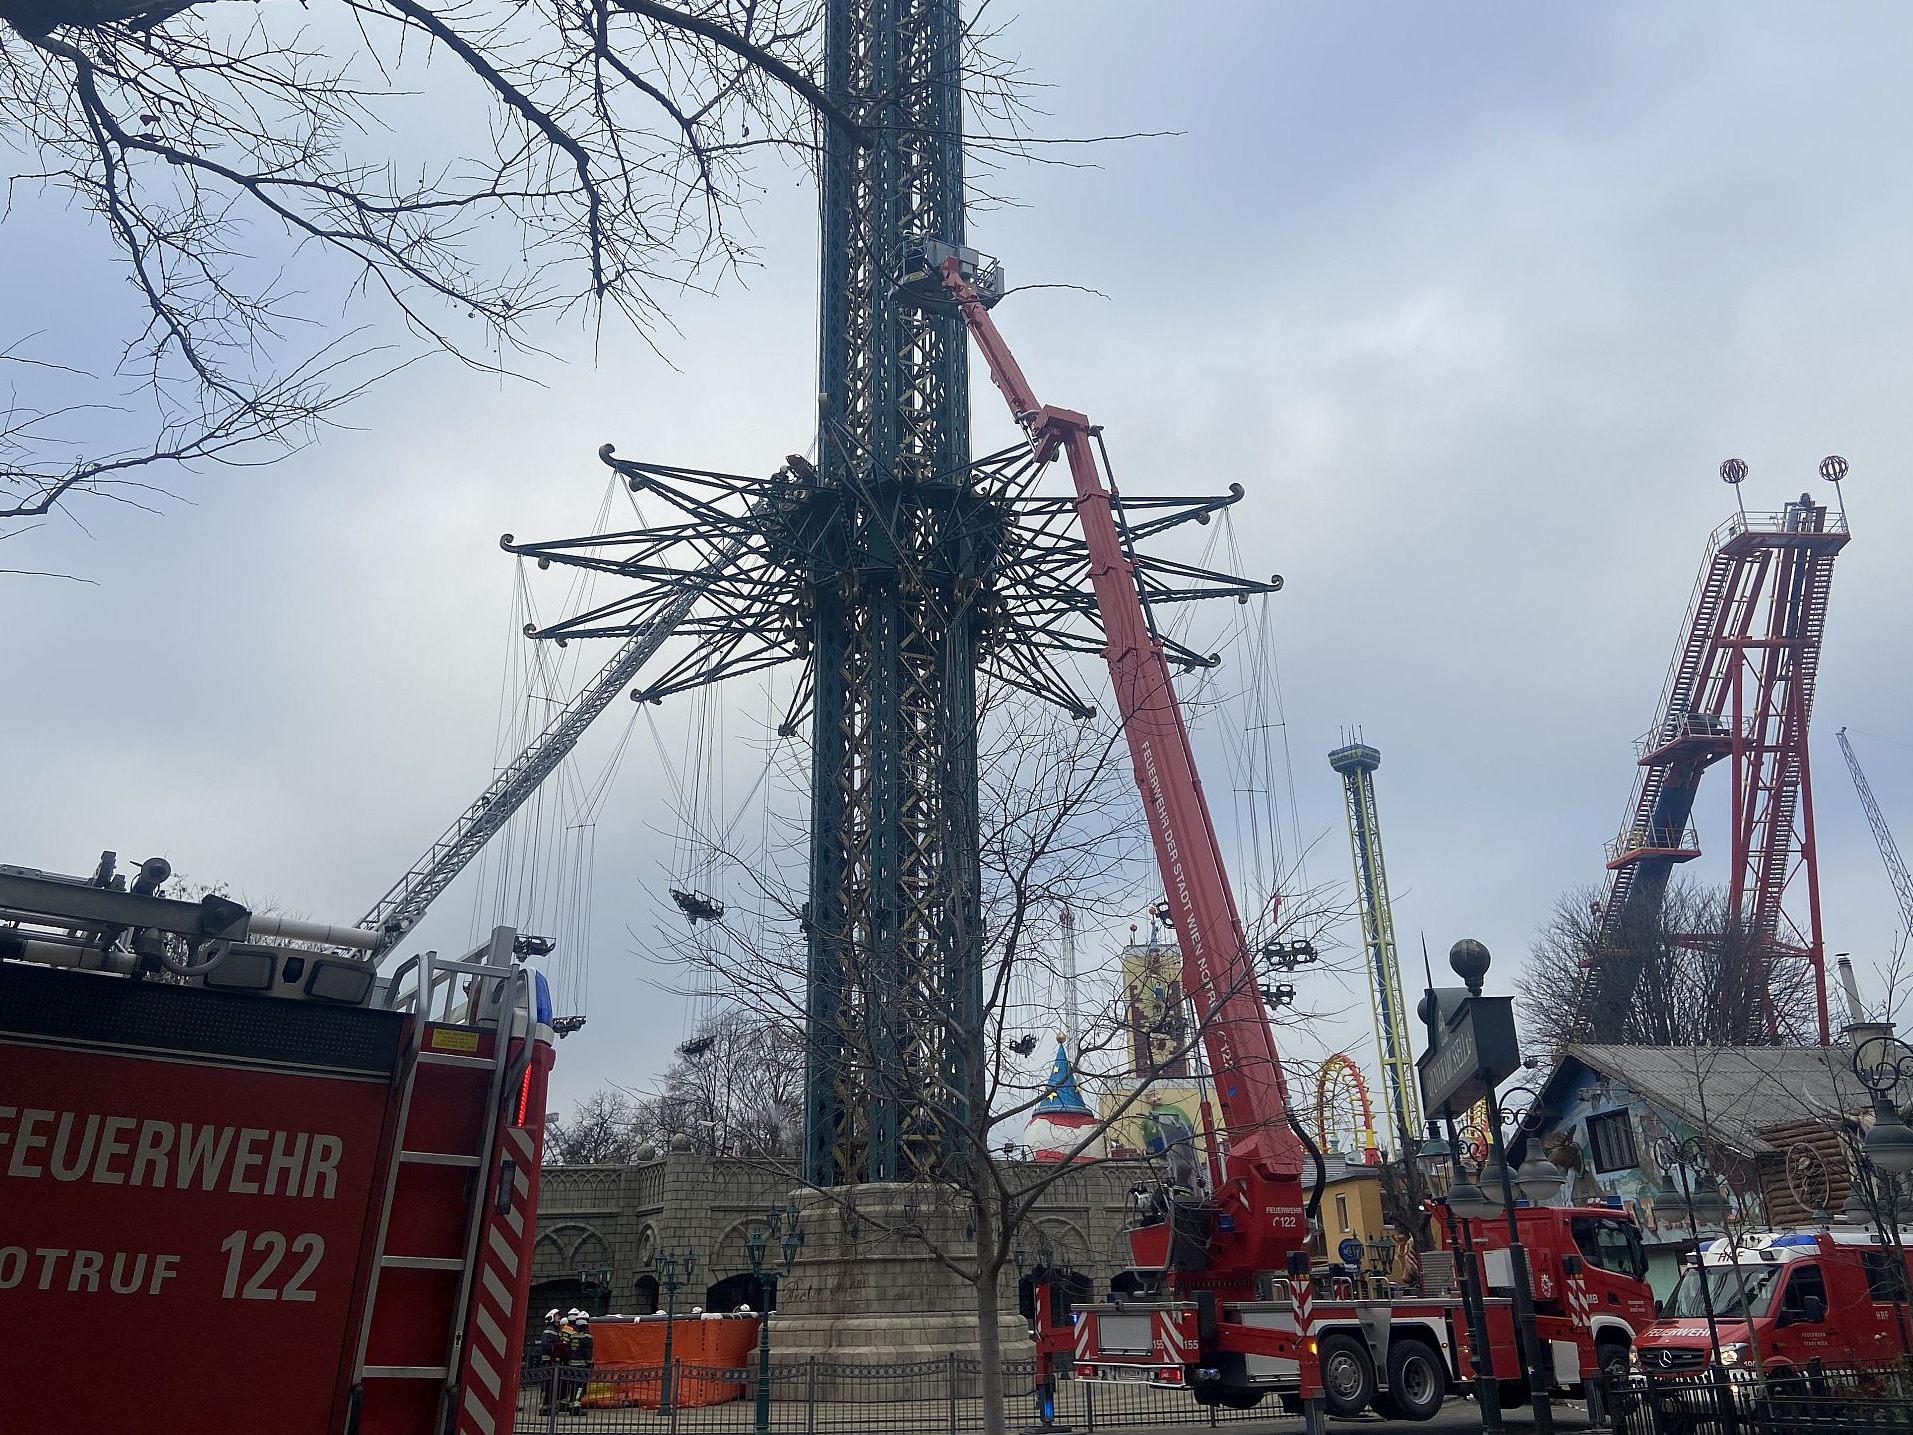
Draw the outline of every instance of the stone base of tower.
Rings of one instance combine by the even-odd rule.
[[[773,1357],[779,1365],[816,1360],[817,1399],[855,1398],[859,1384],[868,1398],[868,1375],[835,1377],[828,1367],[836,1363],[898,1365],[935,1362],[944,1369],[923,1372],[927,1398],[947,1398],[948,1382],[956,1380],[958,1397],[973,1396],[979,1347],[975,1287],[936,1260],[933,1249],[962,1259],[971,1247],[966,1205],[946,1188],[883,1184],[840,1188],[827,1195],[810,1189],[796,1193],[805,1241],[790,1274],[781,1280],[771,1334]],[[1017,1272],[1008,1266],[999,1285],[998,1341],[1003,1360],[1030,1359],[1033,1346],[1017,1305]]]

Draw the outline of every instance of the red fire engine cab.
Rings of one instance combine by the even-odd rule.
[[[504,928],[460,961],[421,954],[382,974],[372,959],[378,933],[258,915],[218,895],[186,902],[161,895],[171,869],[159,858],[142,864],[130,887],[108,852],[91,878],[0,866],[0,1325],[16,1346],[2,1424],[18,1430],[213,1435],[492,1435],[511,1429],[529,1283],[552,1029],[541,979],[521,959],[549,945]],[[34,1347],[64,1351],[59,1361],[25,1358]]]
[[[1081,413],[1040,404],[988,311],[1001,289],[999,271],[971,250],[927,241],[915,256],[904,287],[926,305],[955,305],[1038,462],[1067,461],[1114,692],[1182,960],[1182,984],[1203,1034],[1225,1145],[1207,1198],[1164,1197],[1130,1236],[1132,1262],[1151,1298],[1058,1310],[1045,1289],[1036,1292],[1039,1403],[1053,1390],[1052,1367],[1067,1356],[1077,1378],[1142,1380],[1190,1389],[1202,1403],[1247,1408],[1273,1392],[1298,1398],[1310,1413],[1354,1416],[1371,1407],[1410,1418],[1431,1418],[1453,1384],[1472,1377],[1477,1359],[1508,1381],[1520,1377],[1510,1301],[1488,1299],[1488,1352],[1471,1352],[1458,1299],[1316,1302],[1309,1268],[1302,1180],[1308,1144],[1293,1112],[1281,1063],[1161,642],[1150,622],[1097,453],[1100,430]],[[1558,1386],[1579,1386],[1646,1319],[1652,1304],[1637,1267],[1617,1269],[1581,1254],[1571,1243],[1574,1221],[1597,1219],[1591,1212],[1551,1211],[1521,1216],[1559,1281],[1558,1313],[1542,1317]],[[1591,1308],[1614,1323],[1606,1349],[1598,1346]],[[1484,1224],[1474,1235],[1488,1257],[1503,1244]]]
[[[1889,1243],[1878,1230],[1844,1224],[1821,1232],[1751,1232],[1736,1242],[1722,1236],[1703,1245],[1697,1263],[1688,1264],[1663,1307],[1660,1320],[1641,1333],[1635,1352],[1639,1368],[1658,1376],[1697,1374],[1707,1368],[1717,1338],[1722,1367],[1784,1377],[1817,1361],[1830,1366],[1868,1367],[1889,1364],[1913,1351],[1913,1317],[1909,1317],[1911,1228],[1902,1228],[1898,1241]]]

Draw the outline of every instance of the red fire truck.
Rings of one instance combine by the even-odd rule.
[[[1698,1264],[1688,1264],[1663,1308],[1661,1319],[1640,1334],[1635,1352],[1639,1368],[1658,1376],[1698,1373],[1707,1368],[1717,1338],[1722,1367],[1784,1377],[1817,1361],[1829,1366],[1868,1367],[1892,1363],[1913,1349],[1909,1312],[1909,1242],[1913,1228],[1903,1228],[1898,1244],[1889,1244],[1879,1231],[1844,1225],[1828,1231],[1750,1233],[1736,1243],[1723,1237],[1704,1244]]]
[[[0,866],[0,1325],[10,1343],[0,1425],[23,1431],[227,1435],[491,1435],[511,1430],[530,1270],[552,1031],[541,979],[521,959],[546,945],[505,928],[460,961],[421,954],[382,974],[373,961],[378,933],[261,916],[217,895],[186,902],[161,895],[171,870],[158,858],[143,864],[129,886],[108,852],[91,878]]]
[[[1183,962],[1182,983],[1203,1034],[1226,1145],[1208,1198],[1164,1195],[1130,1237],[1132,1264],[1153,1297],[1056,1311],[1046,1290],[1037,1291],[1039,1389],[1048,1390],[1053,1361],[1070,1356],[1077,1378],[1141,1380],[1190,1389],[1202,1403],[1248,1408],[1275,1391],[1350,1417],[1372,1407],[1410,1418],[1429,1418],[1485,1354],[1486,1373],[1510,1384],[1521,1379],[1510,1301],[1486,1299],[1487,1353],[1473,1351],[1458,1299],[1316,1302],[1308,1271],[1308,1221],[1301,1187],[1308,1141],[1296,1120],[1250,952],[1204,796],[1163,646],[1149,619],[1117,518],[1120,502],[1103,480],[1096,428],[1083,414],[1040,404],[988,311],[1001,288],[997,270],[972,251],[933,242],[922,244],[904,286],[924,304],[955,304],[1039,464],[1063,457],[1069,469],[1113,686]],[[1637,1236],[1611,1211],[1541,1210],[1517,1218],[1550,1293],[1542,1302],[1541,1329],[1560,1388],[1575,1388],[1600,1365],[1625,1359],[1625,1341],[1652,1313]],[[1472,1231],[1492,1289],[1497,1266],[1511,1271],[1505,1232],[1484,1223]],[[1576,1242],[1577,1222],[1592,1236],[1594,1221],[1621,1227],[1620,1245]]]

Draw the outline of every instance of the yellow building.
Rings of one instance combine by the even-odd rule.
[[[1384,1216],[1380,1168],[1374,1166],[1348,1163],[1331,1153],[1325,1157],[1326,1174],[1317,1235],[1311,1239],[1318,1265],[1342,1263],[1341,1247],[1351,1239],[1363,1247],[1358,1265],[1362,1274],[1372,1271],[1376,1263],[1372,1247],[1380,1240],[1395,1248],[1394,1233]],[[1400,1282],[1406,1279],[1404,1253],[1396,1249],[1390,1261],[1390,1279]]]
[[[1188,1026],[1181,983],[1181,952],[1177,945],[1156,940],[1153,926],[1149,942],[1133,942],[1123,950],[1120,965],[1125,1030],[1128,1038],[1130,1073],[1141,1080],[1156,1078],[1172,1083],[1189,1080],[1192,1068]]]

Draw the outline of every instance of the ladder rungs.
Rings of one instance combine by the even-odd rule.
[[[426,1064],[489,1070],[494,1066],[493,1059],[469,1056],[427,1050],[419,1053],[419,1061]]]
[[[463,1258],[395,1255],[388,1255],[380,1257],[380,1265],[388,1268],[441,1271],[461,1271],[465,1264]]]
[[[476,1155],[407,1150],[399,1152],[400,1160],[406,1163],[475,1168],[481,1164],[481,1158]]]
[[[361,1374],[366,1378],[399,1379],[445,1379],[449,1372],[446,1366],[420,1366],[366,1365]]]

